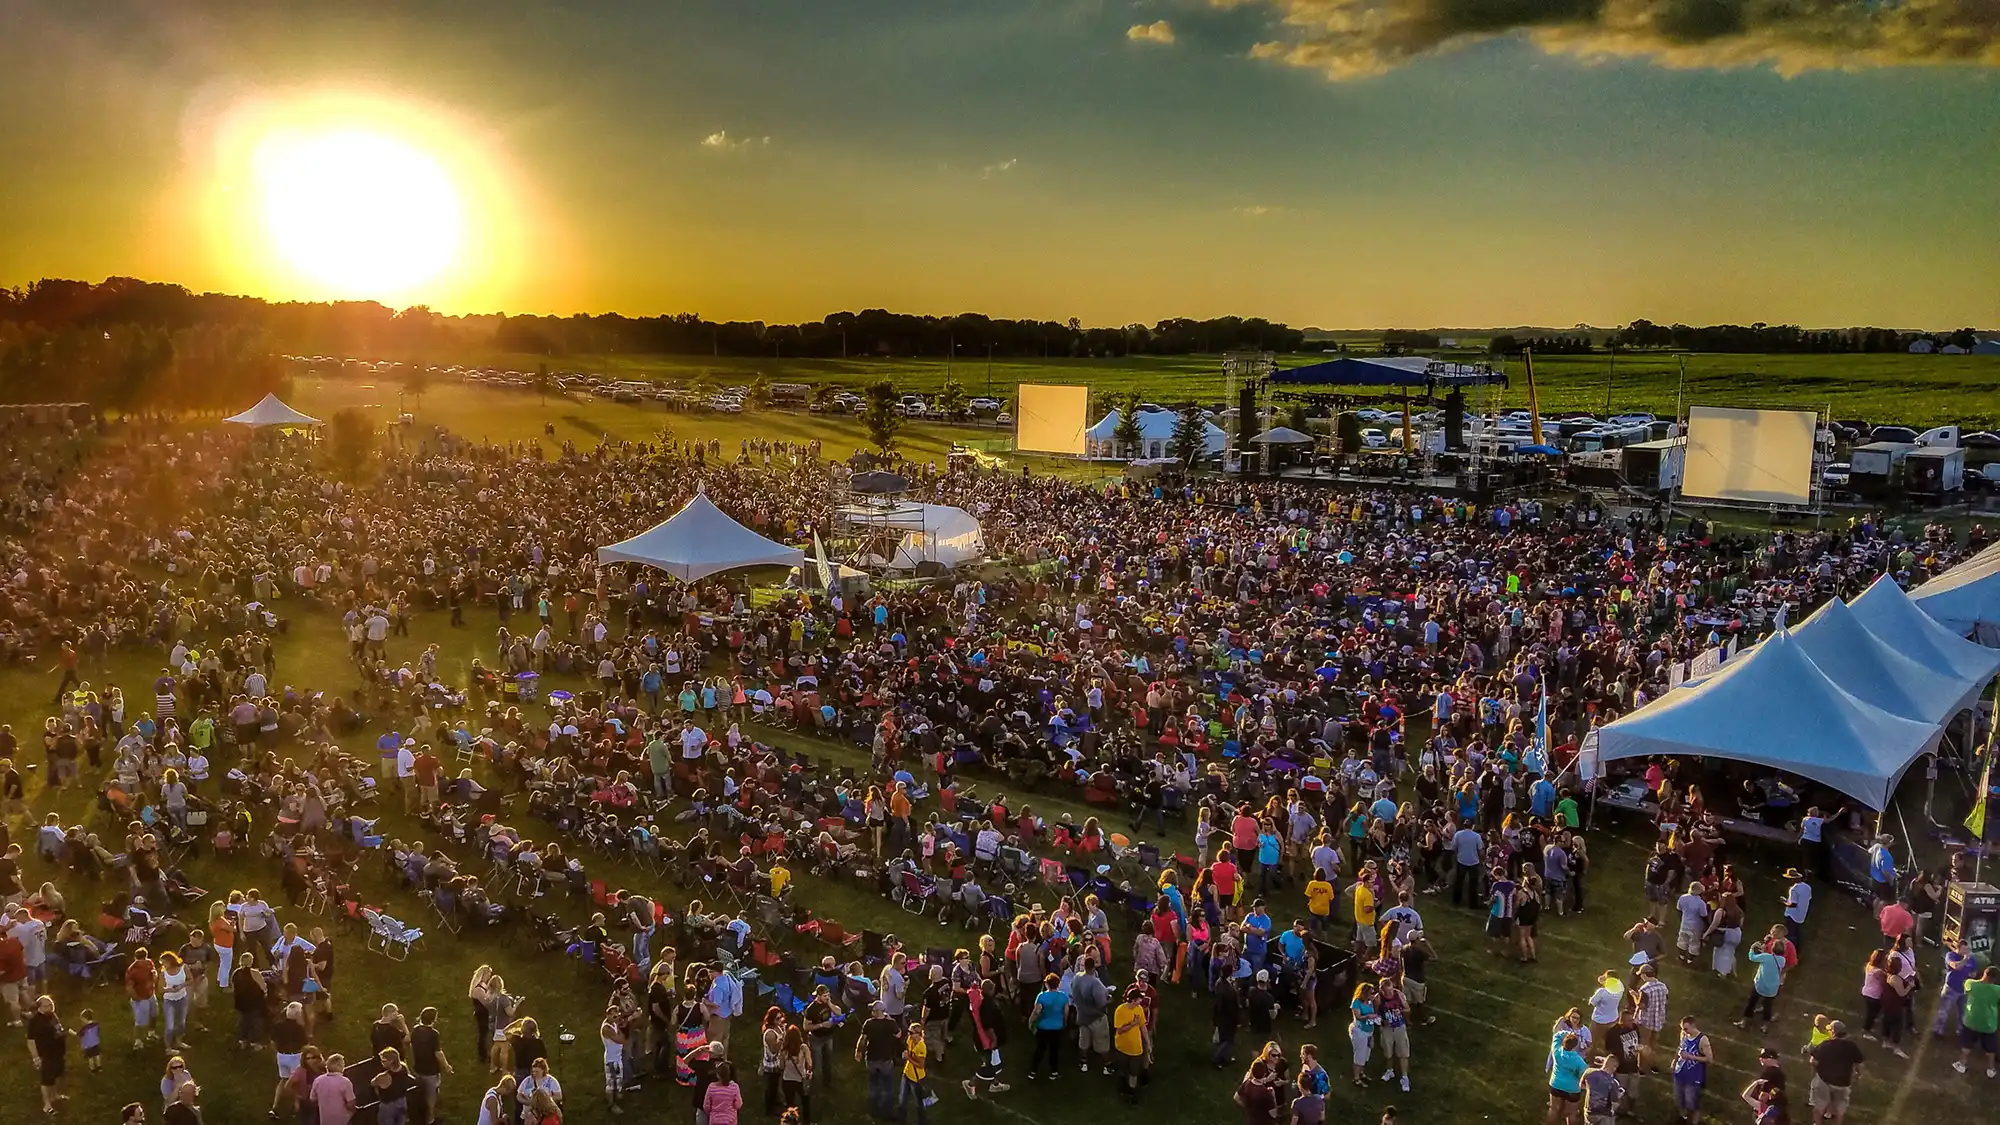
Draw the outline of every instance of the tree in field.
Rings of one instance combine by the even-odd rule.
[[[412,365],[404,381],[404,391],[413,401],[420,405],[423,397],[432,384],[432,370],[429,365],[420,363]]]
[[[765,376],[760,373],[755,375],[748,385],[748,398],[751,405],[760,408],[768,406],[770,399],[769,384]]]
[[[1206,453],[1206,429],[1199,408],[1192,402],[1181,405],[1170,442],[1169,454],[1184,466],[1191,466]]]
[[[948,417],[954,420],[962,418],[967,409],[968,398],[963,383],[954,377],[945,381],[936,400],[937,408]]]
[[[895,447],[903,415],[897,410],[898,396],[892,383],[887,380],[879,380],[868,385],[863,420],[871,443],[885,455]]]
[[[324,447],[334,475],[350,483],[358,483],[370,475],[371,463],[377,454],[373,424],[366,414],[356,408],[346,408],[335,413],[328,422]]]
[[[1304,401],[1294,401],[1290,406],[1286,426],[1302,433],[1310,433],[1310,422],[1311,412],[1310,405]]]
[[[838,389],[834,384],[822,382],[814,384],[811,393],[811,402],[823,410],[829,408]]]
[[[1337,416],[1336,423],[1337,446],[1340,453],[1354,453],[1363,447],[1362,433],[1363,429],[1361,417],[1353,411],[1343,411]]]
[[[540,362],[537,366],[533,381],[534,386],[541,401],[545,403],[549,391],[552,385],[552,379],[546,362]]]
[[[1113,434],[1114,440],[1123,455],[1129,458],[1138,458],[1143,437],[1138,417],[1142,397],[1135,392],[1124,397],[1118,408],[1120,416]]]

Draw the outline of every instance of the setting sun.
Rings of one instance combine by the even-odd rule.
[[[373,300],[396,306],[424,304],[443,312],[491,307],[516,285],[531,251],[539,276],[562,277],[562,259],[550,244],[549,226],[531,207],[522,172],[507,157],[505,139],[488,125],[446,107],[381,91],[325,89],[234,92],[191,109],[185,127],[189,175],[163,215],[161,231],[168,240],[182,235],[176,213],[197,218],[185,235],[204,239],[228,287],[244,287],[280,300]]]
[[[401,139],[364,130],[315,132],[276,131],[259,144],[253,158],[258,208],[277,256],[295,270],[347,296],[368,297],[404,291],[435,279],[453,264],[464,236],[463,207],[458,189],[437,159]]]

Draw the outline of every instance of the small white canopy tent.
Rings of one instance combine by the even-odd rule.
[[[1598,762],[1654,755],[1696,755],[1738,761],[1791,772],[1827,785],[1874,808],[1885,809],[1902,775],[1941,735],[1939,726],[1897,716],[1857,697],[1834,683],[1787,633],[1782,630],[1695,687],[1673,692],[1597,731]]]
[[[321,425],[321,420],[298,411],[283,402],[273,393],[268,393],[257,404],[247,410],[223,420],[228,423],[257,428],[273,426],[286,426],[307,427]]]
[[[1278,426],[1252,438],[1253,443],[1290,445],[1315,443],[1316,439],[1311,435],[1283,426]]]
[[[1940,725],[1977,701],[1989,682],[1983,677],[1955,675],[1948,671],[1928,667],[1907,656],[1866,629],[1846,604],[1833,598],[1791,631],[1791,638],[1828,677],[1854,695],[1897,716]]]
[[[804,551],[772,541],[728,517],[700,490],[677,514],[634,537],[596,550],[599,563],[630,562],[655,567],[687,583],[735,568],[765,565],[797,567],[804,561]]]
[[[1987,548],[1971,559],[1926,582],[1910,592],[1911,600],[1928,615],[1952,631],[1987,646],[2000,647],[2000,543]]]
[[[1173,410],[1141,410],[1136,413],[1140,436],[1137,458],[1143,460],[1169,457],[1178,416]],[[1085,431],[1086,456],[1096,458],[1118,458],[1126,455],[1115,435],[1121,419],[1121,410],[1114,409]],[[1227,444],[1227,434],[1212,422],[1203,420],[1204,456],[1221,455]]]
[[[1988,680],[2000,669],[2000,650],[1989,649],[1967,640],[1920,609],[1892,578],[1884,574],[1848,604],[1855,617],[1872,633],[1898,651],[1928,667],[1956,675]]]

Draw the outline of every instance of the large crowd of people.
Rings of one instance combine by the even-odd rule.
[[[807,582],[776,593],[596,564],[594,549],[662,520],[697,490],[773,539],[831,537],[847,471],[812,447],[773,442],[499,446],[406,428],[367,479],[343,479],[304,441],[133,421],[110,433],[13,431],[0,499],[0,659],[44,671],[51,694],[39,763],[12,728],[1,728],[0,997],[27,1034],[46,1113],[63,1113],[69,1073],[97,1065],[106,1037],[163,1054],[159,1093],[126,1111],[200,1120],[187,1028],[226,1000],[240,1046],[276,1056],[273,1118],[433,1122],[454,1066],[493,1076],[475,1111],[482,1125],[559,1122],[566,1096],[527,992],[482,966],[467,989],[482,1059],[447,1059],[438,1023],[455,998],[413,995],[359,1032],[330,1024],[338,918],[396,940],[355,887],[380,873],[454,929],[494,927],[605,968],[602,1090],[612,1113],[643,1074],[685,1084],[705,1125],[734,1125],[747,1100],[729,1049],[734,1025],[754,1018],[762,1112],[811,1125],[851,1048],[874,1116],[925,1119],[949,1070],[972,1099],[1094,1068],[1120,1098],[1145,1097],[1157,1035],[1201,1037],[1174,989],[1198,996],[1213,1066],[1242,1072],[1234,1096],[1251,1125],[1328,1120],[1338,1078],[1368,1091],[1371,1114],[1413,1086],[1441,956],[1423,912],[1476,912],[1494,955],[1534,963],[1543,929],[1601,904],[1571,760],[1580,733],[1661,695],[1673,662],[1890,573],[1913,583],[1981,546],[1935,527],[1916,537],[1868,518],[1833,529],[1728,537],[1573,498],[1498,502],[1225,480],[1103,485],[903,463],[914,496],[972,511],[1004,568],[838,596]],[[1552,1027],[1547,1058],[1548,1121],[1610,1121],[1664,1073],[1674,1111],[1692,1121],[1720,1069],[1707,1028],[1736,1014],[1677,1011],[1668,994],[1667,928],[1683,967],[1750,979],[1738,1027],[1781,1017],[1785,979],[1813,944],[1808,921],[1832,839],[1864,830],[1839,797],[1682,760],[1647,764],[1657,835],[1626,965]],[[1882,947],[1867,963],[1858,1027],[1830,1018],[1794,1035],[1808,1056],[1769,1054],[1741,1095],[1756,1125],[1841,1117],[1873,1039],[1894,1056],[1923,1023],[1963,1045],[1959,1068],[1993,1077],[2000,976],[1952,949],[1934,1002],[1918,995],[1922,921],[1939,913],[1936,875],[1904,870],[1868,825]],[[911,950],[815,913],[800,880],[838,875],[963,925],[964,947]],[[1800,832],[1783,910],[1749,900],[1717,816],[1750,811]],[[354,672],[349,683],[290,683],[287,635],[309,614],[338,620]],[[120,980],[130,1008],[72,1011],[55,982],[74,976]],[[794,752],[820,738],[867,754],[859,770]],[[196,886],[186,855],[212,849],[229,887]],[[1328,1015],[1347,1026],[1347,1062],[1312,1033]],[[407,640],[419,620],[466,631],[456,644]],[[105,681],[137,653],[153,668],[144,682]],[[63,816],[62,792],[88,793],[90,817]]]

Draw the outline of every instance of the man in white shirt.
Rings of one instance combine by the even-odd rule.
[[[1783,877],[1791,881],[1784,902],[1784,916],[1787,935],[1793,945],[1802,948],[1803,927],[1810,909],[1813,892],[1804,874],[1796,868],[1790,868],[1783,872]]]
[[[704,730],[692,722],[685,722],[680,736],[683,761],[697,761],[704,752],[709,741],[708,736]]]
[[[405,738],[398,750],[395,769],[399,788],[403,794],[405,811],[412,814],[416,812],[417,792],[415,782],[415,761],[417,746],[415,739]]]

